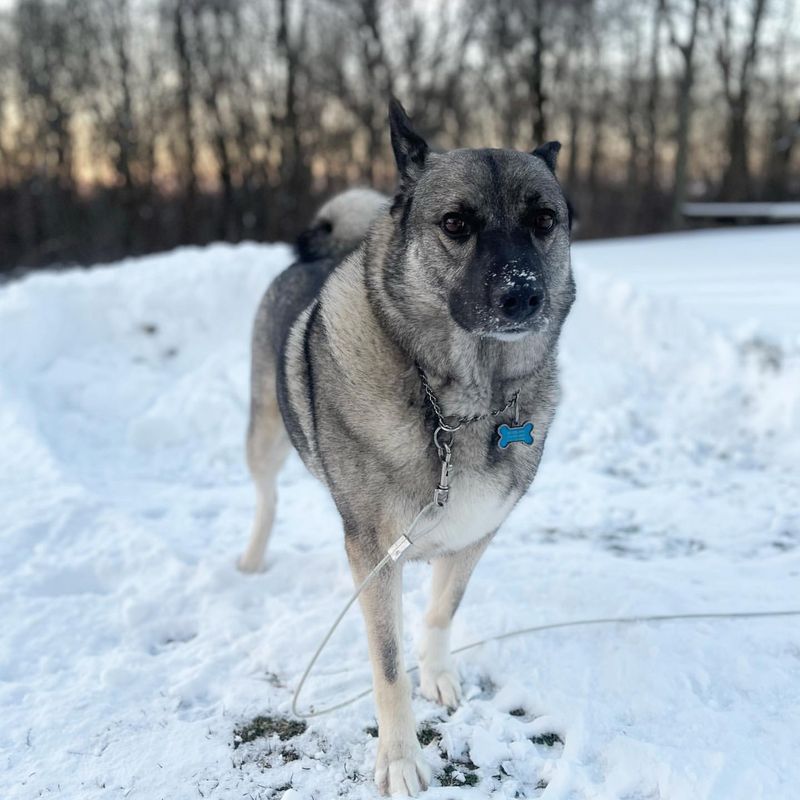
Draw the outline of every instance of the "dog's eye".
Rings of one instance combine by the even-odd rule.
[[[539,235],[549,233],[554,228],[556,220],[554,212],[548,209],[538,209],[533,216],[533,228],[535,233]]]
[[[470,235],[471,231],[471,227],[468,221],[460,215],[456,214],[448,214],[443,217],[441,223],[441,227],[448,236],[455,238],[464,238]]]

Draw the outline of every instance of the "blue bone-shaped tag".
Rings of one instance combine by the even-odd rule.
[[[529,446],[533,444],[533,423],[529,421],[519,426],[510,426],[506,424],[502,424],[498,426],[497,431],[499,438],[498,447],[505,450],[511,443],[521,443]]]

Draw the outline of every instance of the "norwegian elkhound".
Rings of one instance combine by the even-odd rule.
[[[252,402],[247,454],[259,500],[252,540],[240,564],[245,571],[259,568],[274,514],[276,475],[292,443],[310,470],[329,487],[343,520],[347,553],[357,585],[408,530],[414,518],[434,497],[440,510],[436,527],[383,569],[360,596],[368,634],[379,729],[376,781],[383,793],[415,795],[429,783],[430,772],[417,739],[408,679],[402,657],[401,572],[404,557],[433,562],[432,592],[421,656],[421,694],[453,708],[460,699],[459,677],[450,655],[449,628],[474,566],[493,535],[534,478],[558,398],[556,350],[560,330],[575,297],[570,262],[570,210],[554,173],[559,144],[553,141],[528,153],[495,149],[431,151],[395,99],[389,109],[391,139],[399,173],[399,188],[390,206],[373,194],[349,205],[346,196],[337,200],[351,238],[334,246],[336,222],[330,214],[306,243],[321,234],[322,249],[300,250],[301,260],[276,279],[258,311],[253,339]],[[335,263],[367,229],[366,238],[351,254]]]

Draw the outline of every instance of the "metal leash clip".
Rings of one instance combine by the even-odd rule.
[[[437,428],[434,437],[434,442],[437,448],[441,464],[440,480],[434,492],[434,501],[440,507],[444,507],[448,501],[449,497],[449,482],[451,462],[451,457],[452,431],[446,431],[441,428]],[[449,433],[449,442],[439,441],[440,430]]]

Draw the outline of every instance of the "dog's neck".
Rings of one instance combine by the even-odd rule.
[[[530,345],[523,340],[519,342],[503,342],[477,337],[465,333],[446,342],[425,341],[424,335],[416,354],[417,363],[422,367],[448,414],[469,415],[501,407],[515,392],[535,381],[542,365],[541,359],[531,358]]]

